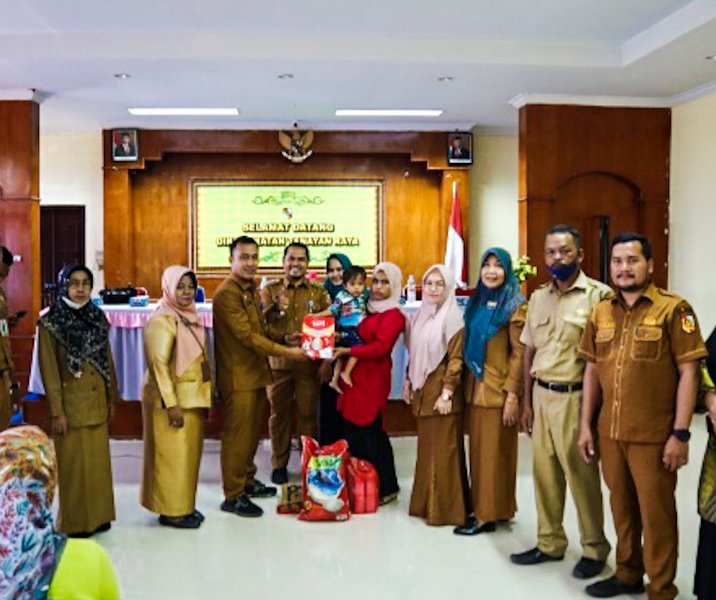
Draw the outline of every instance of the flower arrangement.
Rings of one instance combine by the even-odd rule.
[[[513,270],[516,277],[520,283],[526,281],[528,277],[534,277],[537,273],[537,267],[530,264],[530,256],[524,255],[513,261]]]

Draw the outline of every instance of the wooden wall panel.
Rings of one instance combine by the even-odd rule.
[[[313,181],[318,180],[379,180],[384,182],[384,259],[396,262],[407,276],[410,272],[419,277],[431,263],[442,262],[452,198],[452,182],[457,181],[466,230],[468,198],[467,168],[446,169],[446,135],[441,133],[317,132],[313,156],[303,164],[293,164],[281,157],[276,132],[143,131],[139,132],[140,160],[130,164],[111,163],[109,132],[105,132],[105,279],[107,286],[132,284],[146,286],[153,297],[159,296],[159,277],[165,265],[189,262],[189,223],[190,181],[195,178],[223,178],[249,180]],[[200,280],[210,297],[222,279],[206,277]]]
[[[632,222],[651,239],[654,248],[655,268],[654,280],[659,285],[666,285],[667,281],[670,114],[668,109],[542,105],[529,105],[520,109],[519,169],[520,217],[520,253],[530,254],[535,265],[542,267],[544,233],[549,226],[571,220],[587,222],[596,214],[609,216],[614,225],[609,235],[617,234],[617,228],[630,227]],[[574,195],[563,196],[569,200],[560,202],[560,192],[568,182],[592,175],[592,185],[573,189]],[[539,277],[529,281],[528,287],[530,291],[547,278],[546,270],[541,268]],[[610,188],[597,179],[601,177],[624,183]],[[626,188],[633,188],[633,202],[624,202]]]
[[[39,239],[39,105],[33,101],[0,101],[0,244],[7,246],[21,260],[13,265],[10,275],[3,283],[11,312],[24,310],[28,313],[11,332],[11,341],[16,367],[16,376],[24,388],[27,382],[32,344],[35,328],[35,316],[40,311],[41,299],[40,250]]]

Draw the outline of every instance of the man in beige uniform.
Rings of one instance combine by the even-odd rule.
[[[0,431],[8,427],[13,413],[17,408],[18,383],[14,382],[12,356],[9,333],[11,321],[8,310],[7,299],[1,287],[0,289]],[[0,284],[4,281],[9,274],[13,261],[12,253],[5,246],[0,246],[1,257],[0,264]]]
[[[525,552],[511,555],[512,562],[521,565],[530,565],[550,561],[562,560],[568,544],[563,525],[566,484],[568,484],[577,511],[583,555],[573,570],[573,576],[582,579],[594,577],[601,572],[611,548],[603,533],[603,507],[598,464],[586,464],[580,457],[576,446],[585,362],[576,355],[583,330],[593,305],[613,293],[609,287],[586,276],[579,268],[584,256],[579,232],[570,226],[558,225],[548,231],[545,241],[545,262],[554,280],[535,291],[529,301],[527,320],[520,340],[526,345],[525,360],[525,391],[522,428],[532,434],[534,459],[533,472],[538,518],[538,546]]]
[[[225,499],[221,506],[222,510],[246,517],[260,517],[264,511],[249,498],[274,496],[277,488],[265,485],[254,477],[257,471],[254,459],[262,429],[265,422],[266,387],[272,380],[267,356],[292,356],[301,361],[301,348],[290,348],[278,344],[267,338],[255,277],[258,263],[258,245],[253,238],[242,236],[233,240],[230,248],[231,274],[218,289],[213,298],[213,327],[215,334],[215,351],[217,386],[220,395],[222,418],[221,447],[221,466]]]
[[[286,483],[288,479],[287,465],[290,453],[292,415],[295,407],[297,414],[298,435],[316,436],[317,426],[317,408],[319,384],[318,375],[319,362],[280,357],[269,357],[274,382],[267,389],[271,410],[269,425],[272,447],[272,482],[279,484]],[[304,244],[292,243],[285,248],[283,261],[284,277],[280,280],[269,283],[262,291],[261,298],[266,317],[269,337],[277,343],[288,346],[300,346],[303,317],[308,314],[321,312],[331,306],[330,298],[325,288],[306,279],[309,257],[309,250]]]

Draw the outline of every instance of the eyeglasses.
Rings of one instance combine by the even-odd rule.
[[[436,281],[427,280],[424,284],[425,288],[433,288],[440,289],[445,288],[446,285],[444,281],[440,280]]]
[[[83,280],[81,281],[70,279],[68,283],[68,287],[71,288],[90,288],[91,290],[92,285],[90,281],[88,280]]]

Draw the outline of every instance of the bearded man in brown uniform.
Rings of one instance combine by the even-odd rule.
[[[255,478],[256,470],[254,459],[261,431],[265,422],[266,387],[272,380],[267,356],[302,357],[301,348],[290,348],[274,343],[267,336],[255,278],[258,262],[258,245],[253,238],[242,236],[233,240],[230,248],[231,276],[222,283],[213,298],[213,325],[214,329],[217,385],[221,401],[222,422],[221,443],[221,465],[225,500],[221,506],[222,510],[246,517],[257,517],[263,514],[262,509],[251,501],[251,497],[269,497],[276,494],[276,488],[265,485]]]
[[[616,573],[611,577],[588,586],[585,591],[591,596],[604,598],[642,592],[644,571],[649,576],[648,597],[653,600],[674,599],[678,592],[674,584],[678,553],[677,515],[674,495],[678,470],[688,462],[689,428],[696,401],[699,379],[699,360],[707,354],[692,307],[677,295],[656,287],[651,281],[653,264],[650,242],[643,235],[627,233],[617,235],[612,242],[610,269],[617,295],[596,305],[587,324],[580,345],[580,354],[587,362],[578,446],[584,461],[596,461],[596,436],[592,429],[594,417],[598,412],[598,436],[603,476],[610,490],[610,501],[617,538]]]
[[[13,320],[9,315],[7,301],[4,291],[0,287],[0,431],[7,428],[11,417],[18,404],[17,395],[19,388],[18,384],[14,381],[12,356],[10,343],[9,330]],[[5,246],[0,246],[1,257],[0,264],[0,284],[4,281],[9,274],[13,261],[12,253]]]
[[[288,479],[287,465],[290,455],[292,413],[296,410],[298,433],[315,437],[317,429],[317,411],[319,384],[319,362],[277,357],[269,358],[274,382],[267,389],[271,410],[269,427],[272,444],[272,482],[279,484],[286,483]],[[307,246],[294,242],[284,248],[283,267],[284,275],[282,279],[271,282],[262,290],[261,298],[266,316],[268,335],[274,342],[291,347],[300,346],[303,316],[323,311],[331,305],[330,297],[324,287],[305,278],[310,258]]]

